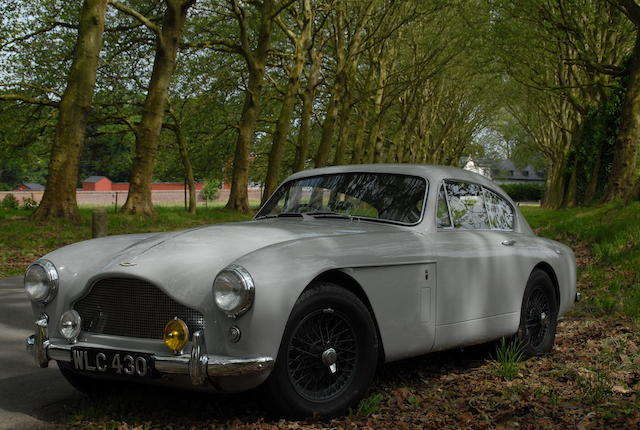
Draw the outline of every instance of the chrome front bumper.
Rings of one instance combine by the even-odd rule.
[[[203,331],[196,331],[193,336],[191,353],[165,356],[152,354],[156,370],[161,373],[190,375],[192,385],[203,385],[208,377],[251,375],[258,375],[273,369],[274,359],[270,357],[244,358],[238,358],[207,354],[205,344]],[[72,362],[72,346],[83,346],[82,342],[62,345],[51,343],[48,337],[48,319],[46,315],[42,315],[35,323],[36,333],[26,339],[27,350],[33,355],[36,366],[47,367],[50,360]],[[100,349],[109,350],[108,346]]]

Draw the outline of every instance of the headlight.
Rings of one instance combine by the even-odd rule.
[[[213,284],[213,294],[216,305],[230,317],[233,318],[240,316],[249,310],[253,302],[254,296],[254,283],[248,271],[241,266],[237,265],[230,265],[221,271],[217,276]]]
[[[72,343],[74,343],[81,330],[81,318],[77,311],[73,310],[68,310],[62,314],[59,323],[59,330],[62,336]]]
[[[58,287],[58,273],[53,263],[45,259],[41,259],[31,264],[26,270],[24,280],[24,287],[31,300],[40,302],[44,304],[49,303],[56,295]]]

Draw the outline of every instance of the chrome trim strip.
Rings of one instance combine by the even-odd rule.
[[[219,356],[208,356],[207,372],[209,376],[234,376],[250,374],[259,374],[273,369],[274,361],[271,357],[261,357],[250,359],[235,358]]]
[[[71,362],[71,345],[59,345],[49,344],[47,351],[48,358],[51,360]]]

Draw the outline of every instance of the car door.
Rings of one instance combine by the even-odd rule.
[[[436,219],[437,229],[431,237],[437,256],[437,274],[438,278],[436,350],[487,340],[507,334],[517,317],[519,310],[514,308],[514,300],[522,295],[511,287],[519,268],[516,250],[518,246],[517,235],[513,233],[514,221],[514,209],[499,196],[475,183],[453,180],[447,180],[442,183],[438,196]]]

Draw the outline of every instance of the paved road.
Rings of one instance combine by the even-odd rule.
[[[55,427],[46,422],[63,411],[63,404],[79,399],[80,395],[64,380],[53,363],[46,369],[39,369],[33,366],[32,357],[25,352],[24,339],[33,332],[33,318],[30,304],[23,290],[21,277],[0,279],[0,430],[11,429],[49,429]]]

